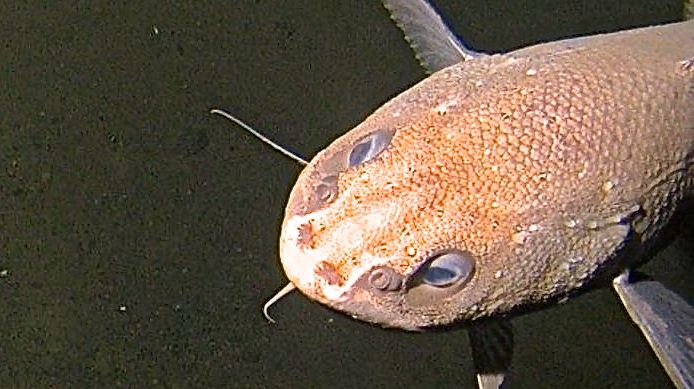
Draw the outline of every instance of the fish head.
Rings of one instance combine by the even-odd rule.
[[[589,231],[576,225],[574,216],[587,210],[582,193],[595,193],[592,183],[582,182],[585,192],[575,191],[560,180],[553,180],[553,174],[579,174],[582,165],[575,163],[559,169],[534,148],[551,147],[544,138],[520,126],[508,126],[509,116],[501,108],[477,101],[464,102],[459,95],[435,92],[424,84],[394,99],[319,153],[300,174],[288,200],[280,238],[280,258],[288,279],[307,297],[364,321],[407,330],[419,330],[507,314],[520,306],[541,302],[577,289],[597,271],[596,259],[607,258],[624,239],[624,228]],[[426,82],[433,83],[444,75],[434,75]]]

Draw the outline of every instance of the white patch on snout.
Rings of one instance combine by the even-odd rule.
[[[390,206],[387,210],[383,210],[346,219],[337,224],[329,222],[327,210],[323,210],[307,215],[294,217],[286,221],[280,237],[280,258],[286,274],[290,281],[309,297],[323,302],[336,301],[367,271],[375,266],[384,264],[393,258],[387,257],[376,257],[368,253],[363,253],[358,257],[359,261],[341,285],[330,285],[315,273],[318,264],[324,261],[331,263],[336,258],[330,258],[339,252],[352,251],[363,246],[366,236],[385,224],[392,213],[397,211]],[[334,243],[320,245],[314,248],[306,247],[299,244],[301,226],[310,223],[315,231],[326,225],[331,225],[331,238]],[[341,247],[340,251],[334,248]]]

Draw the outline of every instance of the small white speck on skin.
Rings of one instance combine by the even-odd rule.
[[[128,308],[124,305],[122,305],[119,307],[119,311],[121,312],[125,312],[127,309]]]
[[[533,224],[529,226],[528,229],[529,232],[534,232],[539,230],[539,226],[535,224]]]
[[[392,114],[392,117],[398,117],[400,116],[400,112],[396,112]]]
[[[604,193],[608,193],[613,189],[615,185],[614,182],[610,181],[606,181],[602,186],[601,189]]]
[[[368,181],[369,180],[369,176],[368,173],[365,172],[361,174],[360,178],[365,181]]]
[[[5,278],[9,276],[9,270],[5,269],[4,269],[0,271],[0,276],[1,278]]]
[[[503,276],[503,272],[500,270],[499,270],[494,274],[494,278],[497,279],[501,278]]]
[[[475,86],[478,87],[482,86],[483,84],[484,83],[480,80],[478,80],[477,82],[476,80]]]
[[[583,169],[578,174],[578,178],[581,179],[586,175],[588,167],[588,163],[586,162],[584,162],[583,165]]]
[[[694,66],[694,58],[690,58],[682,61],[679,64],[680,70],[687,72],[691,70]]]
[[[154,34],[157,35],[159,34],[159,30],[157,26],[155,25],[153,25],[152,28]]]
[[[528,234],[526,231],[521,231],[511,235],[511,241],[516,244],[522,245],[525,241],[526,238]]]
[[[447,111],[447,106],[445,103],[434,108],[434,111],[439,115],[445,115]]]
[[[533,69],[529,69],[526,71],[526,75],[529,76],[533,76],[537,74],[537,70]]]
[[[495,201],[493,203],[492,201],[491,207],[493,208],[497,208],[499,207],[499,203]]]
[[[566,220],[564,223],[565,226],[569,228],[574,228],[578,224],[576,220],[570,219],[571,220]]]
[[[417,252],[415,248],[410,246],[409,245],[406,249],[407,255],[411,257],[415,256]]]
[[[450,100],[437,106],[433,109],[433,111],[440,115],[445,115],[447,112],[448,107],[454,106],[458,104],[457,100]]]

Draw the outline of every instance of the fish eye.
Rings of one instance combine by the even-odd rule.
[[[348,167],[351,168],[355,167],[372,160],[376,157],[389,145],[394,133],[392,130],[388,130],[380,129],[359,139],[349,154],[348,163]]]
[[[426,263],[414,273],[409,282],[410,286],[405,295],[405,301],[412,306],[433,306],[439,304],[444,300],[452,297],[465,288],[472,279],[475,269],[475,257],[469,252],[455,249],[443,250],[428,258]]]
[[[430,260],[429,265],[425,268],[421,278],[422,283],[438,288],[446,288],[466,283],[470,279],[473,272],[475,262],[472,256],[462,251],[454,250],[438,254]]]

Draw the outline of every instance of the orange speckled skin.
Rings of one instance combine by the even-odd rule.
[[[280,244],[282,262],[289,279],[309,297],[362,320],[412,330],[505,314],[526,306],[562,298],[581,288],[608,266],[615,271],[634,259],[622,253],[646,242],[661,229],[694,185],[694,21],[532,46],[509,54],[486,57],[444,68],[390,101],[315,157],[299,177],[289,199]],[[420,297],[414,305],[409,298],[412,276],[433,253],[446,247],[468,251],[475,259],[475,272],[465,287],[452,295]],[[347,170],[345,159],[357,140],[379,128],[396,131],[389,146],[375,160]],[[407,280],[399,290],[373,291],[364,281],[375,267],[392,269]],[[331,195],[316,192],[325,176],[337,175],[336,192]]]

